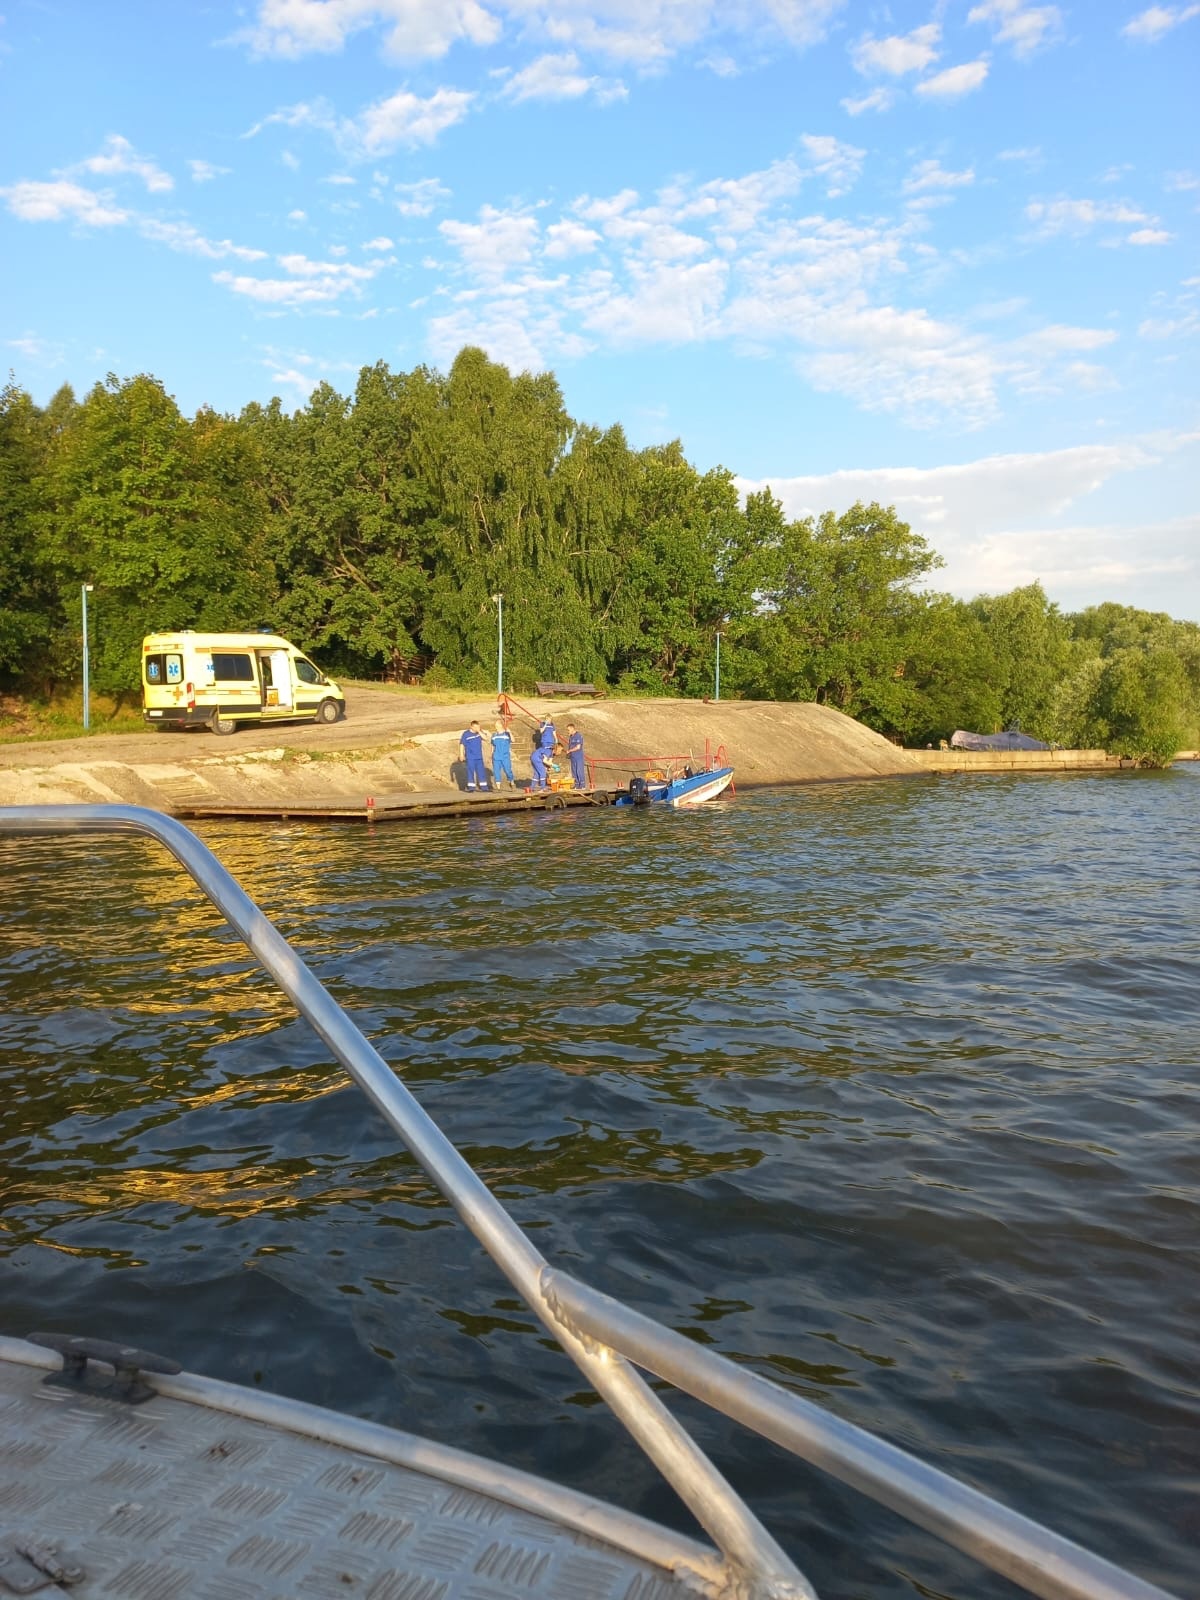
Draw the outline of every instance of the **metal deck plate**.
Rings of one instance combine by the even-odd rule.
[[[346,1448],[161,1394],[139,1407],[41,1385],[45,1370],[0,1360],[0,1550],[39,1546],[84,1571],[80,1580],[60,1589],[49,1576],[35,1591],[9,1587],[5,1574],[25,1571],[21,1557],[0,1568],[0,1596],[21,1591],[98,1600],[320,1600],[343,1596],[366,1600],[670,1600],[698,1593],[694,1577],[665,1569],[486,1494]]]

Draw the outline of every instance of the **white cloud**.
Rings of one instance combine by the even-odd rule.
[[[212,181],[220,176],[228,175],[232,169],[227,167],[216,165],[208,161],[199,159],[188,160],[188,164],[194,182],[201,183]]]
[[[292,209],[287,216],[287,220],[294,222],[303,222],[307,221],[307,213],[301,209]]]
[[[442,200],[449,199],[451,191],[435,179],[424,179],[412,182],[398,183],[393,188],[393,205],[402,216],[428,216]]]
[[[140,178],[149,192],[167,192],[173,189],[174,181],[169,175],[147,158],[139,156],[129,141],[118,135],[109,135],[99,153],[80,162],[77,170],[84,170],[102,176],[134,175]]]
[[[928,23],[905,35],[896,35],[878,39],[866,35],[850,49],[852,64],[860,74],[899,77],[910,73],[923,71],[938,59],[941,30],[938,23]]]
[[[392,250],[394,246],[393,241],[385,236],[379,236],[368,241],[361,247],[365,250],[375,252]]]
[[[1164,179],[1164,187],[1170,192],[1189,192],[1200,188],[1200,177],[1189,171],[1183,170],[1167,173]]]
[[[129,219],[130,213],[113,205],[106,195],[99,195],[73,182],[61,179],[48,182],[25,181],[0,189],[0,196],[6,200],[13,215],[24,221],[54,221],[73,220],[90,227],[104,227],[125,224]]]
[[[988,72],[987,60],[980,59],[973,62],[950,68],[918,83],[914,91],[923,97],[944,100],[956,99],[979,88],[986,79]]]
[[[1107,225],[1133,228],[1125,237],[1125,242],[1136,247],[1156,246],[1170,242],[1173,235],[1158,225],[1158,219],[1127,201],[1102,201],[1064,199],[1051,202],[1032,202],[1026,206],[1026,215],[1046,236],[1068,232],[1078,236],[1096,227]]]
[[[314,261],[298,252],[276,258],[288,277],[284,278],[259,278],[223,271],[213,274],[213,281],[239,295],[264,304],[295,309],[330,303],[346,296],[359,297],[364,286],[386,267],[394,264],[394,258],[385,258],[363,265],[337,261]]]
[[[48,341],[30,332],[6,341],[7,347],[15,350],[27,359],[44,366],[53,367],[61,365],[65,358],[65,351],[61,345]]]
[[[305,373],[294,368],[281,368],[273,363],[268,363],[271,383],[282,389],[291,388],[297,391],[302,400],[306,401],[322,380],[319,376],[313,373]]]
[[[593,252],[600,241],[600,235],[584,225],[571,220],[549,225],[546,231],[547,241],[545,256],[552,258],[563,258]]]
[[[598,293],[583,318],[584,325],[595,332],[604,334],[615,344],[685,343],[708,339],[720,331],[716,316],[723,297],[729,268],[724,261],[708,261],[686,265],[660,262],[631,266],[629,292]]]
[[[790,362],[812,387],[920,427],[976,428],[1000,414],[1006,393],[1080,393],[1111,385],[1111,375],[1087,359],[1113,342],[1111,329],[1054,325],[1006,339],[995,326],[1025,306],[982,307],[951,320],[921,302],[921,284],[929,282],[930,251],[923,228],[905,209],[892,223],[878,217],[854,222],[801,209],[814,177],[832,181],[855,173],[863,152],[809,135],[794,156],[740,176],[696,183],[680,177],[646,200],[633,189],[579,197],[557,215],[538,203],[484,208],[473,218],[445,220],[439,230],[452,259],[425,265],[439,275],[437,294],[446,310],[433,321],[439,354],[453,335],[480,330],[524,361],[566,359],[589,347],[724,341],[745,355]],[[945,198],[975,181],[973,170],[949,170],[928,159],[915,165],[907,178],[909,206]],[[1178,322],[1181,312],[1164,303],[1162,318]]]
[[[816,136],[805,134],[799,139],[806,156],[808,170],[824,179],[827,193],[831,198],[843,194],[857,181],[866,155],[865,150],[840,142],[832,136]]]
[[[984,0],[968,12],[968,23],[989,23],[993,25],[993,36],[997,41],[1011,45],[1019,60],[1030,56],[1040,47],[1061,37],[1063,30],[1062,13],[1057,5],[1031,5],[1022,0]]]
[[[1122,30],[1123,35],[1139,42],[1151,43],[1156,42],[1178,26],[1200,15],[1200,5],[1194,4],[1183,6],[1164,6],[1155,4],[1135,16]]]
[[[934,582],[961,596],[1005,591],[1038,580],[1060,603],[1083,606],[1111,598],[1115,584],[1126,601],[1190,616],[1200,608],[1200,516],[1193,514],[1155,524],[1065,519],[1089,496],[1103,494],[1106,511],[1113,481],[1133,474],[1158,472],[1168,457],[1194,446],[1194,437],[1180,434],[1161,438],[1076,447],[1050,452],[992,456],[956,465],[848,470],[817,476],[736,480],[743,494],[770,486],[790,518],[846,509],[857,500],[890,504],[947,560]]]
[[[895,102],[895,92],[881,85],[860,98],[845,98],[839,102],[842,108],[851,116],[857,116],[868,111],[877,111],[882,112],[890,109]]]
[[[413,148],[434,143],[439,134],[465,117],[475,97],[473,92],[441,88],[423,98],[404,89],[366,107],[355,117],[340,117],[327,100],[320,98],[280,108],[255,123],[242,137],[251,139],[270,126],[309,127],[328,133],[347,158],[361,160],[387,155],[402,146]],[[355,182],[344,175],[333,175],[326,182]],[[299,163],[285,151],[283,159],[295,168]]]
[[[503,96],[519,103],[528,100],[564,100],[582,97],[599,84],[600,80],[580,72],[579,58],[574,51],[558,54],[546,54],[511,76],[502,89]]]
[[[480,46],[492,44],[500,37],[501,23],[492,11],[473,0],[436,0],[435,5],[414,0],[261,0],[255,24],[234,35],[234,41],[247,44],[254,55],[298,59],[311,53],[339,53],[350,36],[371,27],[384,30],[384,54],[396,60],[440,59],[459,39]]]
[[[330,174],[318,181],[331,186],[347,187],[356,185],[357,181],[354,177],[347,174]]]
[[[1119,336],[1112,330],[1094,329],[1058,324],[1050,324],[1025,337],[1024,343],[1046,351],[1090,351],[1112,344]]]
[[[356,0],[259,0],[255,21],[232,37],[255,55],[298,59],[311,53],[337,54],[354,34],[372,29],[382,32],[384,53],[395,61],[440,59],[457,42],[483,47],[496,43],[506,26],[511,34],[544,43],[553,50],[580,51],[645,70],[660,67],[683,50],[719,39],[722,48],[708,53],[705,63],[716,70],[737,70],[727,48],[731,37],[745,39],[757,50],[765,39],[783,40],[798,50],[820,41],[845,0],[757,0],[754,4],[723,7],[711,0],[585,0],[573,5],[554,0]]]
[[[975,176],[972,169],[956,172],[944,170],[935,158],[918,163],[903,182],[902,189],[906,195],[930,191],[947,190],[973,185]]]
[[[1174,342],[1200,334],[1200,311],[1193,310],[1175,318],[1153,318],[1144,320],[1138,327],[1138,332],[1141,337],[1157,341],[1170,341]]]
[[[1200,334],[1200,279],[1192,278],[1183,281],[1177,294],[1173,296],[1161,295],[1156,297],[1156,308],[1159,314],[1143,320],[1138,328],[1139,335],[1149,340],[1174,342]]]
[[[460,254],[465,264],[479,276],[490,279],[503,276],[510,266],[524,263],[531,259],[539,230],[537,220],[525,212],[504,212],[486,204],[479,212],[479,223],[469,223],[447,220],[439,225],[441,234]]]
[[[230,257],[249,262],[265,259],[267,253],[263,250],[237,245],[228,239],[217,241],[207,239],[190,223],[175,221],[163,221],[149,217],[140,217],[137,222],[138,229],[144,237],[166,245],[173,250],[210,259],[222,259]]]
[[[352,126],[367,156],[387,154],[402,146],[413,148],[434,143],[439,134],[463,119],[467,114],[474,97],[473,93],[442,88],[424,99],[408,91],[400,91],[367,108]]]

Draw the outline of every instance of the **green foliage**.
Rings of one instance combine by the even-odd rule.
[[[59,618],[54,574],[46,544],[36,537],[44,512],[43,472],[53,430],[48,416],[10,381],[0,392],[0,672],[19,671],[27,660],[44,654]]]
[[[1072,664],[1071,629],[1055,604],[1049,602],[1040,585],[1036,583],[997,597],[982,596],[970,602],[972,611],[985,625],[991,646],[1002,726],[1017,726],[1035,734],[1049,723],[1059,683]]]
[[[204,411],[188,420],[155,378],[107,379],[80,401],[66,388],[41,409],[11,381],[0,393],[0,680],[45,689],[77,679],[81,655],[80,584],[89,583],[93,688],[126,697],[136,687],[141,636],[158,627],[240,629],[268,622],[314,652],[332,669],[367,678],[429,656],[428,687],[487,694],[497,681],[498,600],[503,595],[506,684],[528,695],[538,679],[615,683],[621,694],[699,696],[713,693],[719,634],[722,695],[818,700],[908,743],[932,743],[964,725],[987,733],[1013,723],[1057,744],[1097,744],[1153,762],[1200,744],[1200,627],[1114,603],[1065,617],[1036,584],[964,603],[927,587],[941,560],[893,509],[874,504],[789,521],[768,488],[741,500],[727,470],[696,471],[678,441],[634,452],[618,426],[603,430],[571,419],[553,374],[515,373],[466,347],[445,376],[423,367],[395,374],[382,362],[362,370],[350,397],[321,384],[300,411],[251,404],[236,419]]]
[[[916,691],[908,678],[908,660],[922,633],[928,601],[913,587],[941,561],[892,509],[858,503],[838,518],[831,513],[784,525],[780,518],[759,558],[759,612],[742,637],[750,652],[733,671],[737,682],[769,699],[815,699],[893,733],[912,721]]]

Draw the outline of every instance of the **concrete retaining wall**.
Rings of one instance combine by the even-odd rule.
[[[939,750],[911,750],[907,752],[916,764],[925,771],[944,772],[1030,772],[1094,770],[1117,770],[1134,764],[1100,750],[998,751]]]

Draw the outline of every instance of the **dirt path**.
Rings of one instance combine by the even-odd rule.
[[[192,761],[281,747],[299,750],[347,751],[369,748],[419,732],[460,729],[474,716],[494,715],[495,697],[474,705],[439,705],[434,699],[380,688],[352,687],[347,689],[347,717],[330,727],[309,722],[243,727],[227,738],[218,738],[205,729],[187,732],[145,730],[131,733],[103,734],[53,741],[0,743],[0,767],[22,767],[99,762],[137,764]]]

